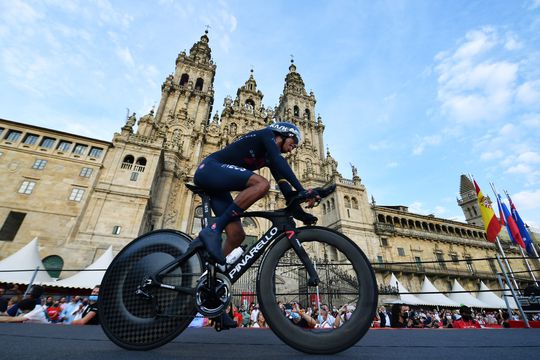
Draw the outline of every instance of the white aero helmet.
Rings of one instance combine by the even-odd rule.
[[[301,133],[297,126],[291,123],[287,122],[277,122],[272,124],[267,127],[275,133],[282,135],[284,137],[293,137],[297,145],[301,142],[302,138]]]

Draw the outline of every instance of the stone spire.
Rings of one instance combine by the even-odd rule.
[[[211,62],[211,50],[209,46],[208,30],[205,30],[205,34],[201,36],[200,40],[193,45],[190,50],[189,54],[189,58],[197,62],[206,64]]]
[[[307,96],[307,93],[305,89],[305,85],[302,78],[298,72],[296,72],[296,67],[293,60],[291,58],[291,64],[289,67],[289,72],[285,79],[284,91],[282,92],[285,94],[290,94]]]
[[[483,226],[483,222],[477,200],[477,196],[475,188],[473,183],[466,175],[462,174],[460,178],[460,198],[457,199],[458,204],[462,209],[467,223],[479,226]]]

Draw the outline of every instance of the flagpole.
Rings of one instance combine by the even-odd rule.
[[[523,258],[529,273],[537,286],[539,285],[537,280],[533,272],[522,248],[520,247],[522,246],[518,246],[520,250],[521,254]]]
[[[500,252],[502,256],[507,268],[510,275],[510,277],[516,289],[519,289],[519,287],[516,280],[512,269],[509,263],[503,248],[500,242],[499,236],[496,237],[496,242],[498,246]],[[497,194],[498,194],[495,187],[494,183],[490,182],[489,185],[490,183],[491,188],[497,199],[498,199]]]
[[[511,279],[516,289],[519,289],[519,287],[515,278],[512,268],[511,268],[505,253],[503,249],[498,236],[496,238],[496,244],[498,245],[499,251],[500,252],[502,256],[509,273]]]

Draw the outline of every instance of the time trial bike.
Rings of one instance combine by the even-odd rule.
[[[252,267],[256,269],[256,296],[262,312],[272,331],[285,343],[300,351],[315,354],[330,354],[342,351],[357,343],[369,329],[377,307],[377,289],[375,277],[370,263],[360,248],[342,233],[320,226],[297,227],[293,218],[293,210],[307,199],[297,195],[282,209],[271,211],[259,211],[243,212],[242,217],[261,218],[270,224],[269,229],[234,262],[222,271],[208,255],[201,241],[179,231],[166,229],[153,231],[138,237],[121,250],[109,266],[101,283],[99,306],[101,324],[105,333],[116,345],[131,350],[149,350],[163,345],[177,337],[191,322],[197,313],[210,318],[217,318],[226,311],[234,295],[232,286]],[[283,306],[292,302],[304,304],[318,310],[320,314],[310,313],[316,325],[300,326]],[[202,198],[202,227],[214,222],[211,212],[209,195],[195,185],[185,184],[189,189]],[[332,326],[328,326],[328,315],[319,307],[322,302],[331,308],[342,309],[340,320]],[[335,185],[316,189],[322,198],[330,196],[335,189]],[[215,328],[219,331],[222,324],[218,321]]]

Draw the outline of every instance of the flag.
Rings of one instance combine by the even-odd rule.
[[[494,212],[491,206],[491,201],[486,197],[482,193],[478,185],[474,179],[473,180],[476,189],[477,199],[482,217],[486,234],[487,240],[493,243],[495,240],[501,229],[501,225]]]
[[[498,194],[498,201],[502,209],[506,222],[506,226],[509,236],[513,243],[520,246],[525,250],[526,247],[522,238],[518,227],[515,221],[510,212],[501,198]]]
[[[525,245],[527,251],[530,255],[534,255],[532,247],[532,240],[531,236],[526,228],[526,227],[517,210],[508,193],[506,195],[510,205],[510,209],[512,216],[518,227],[520,234]]]

